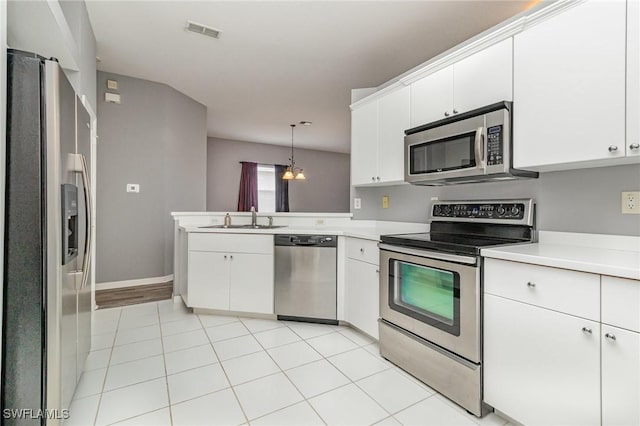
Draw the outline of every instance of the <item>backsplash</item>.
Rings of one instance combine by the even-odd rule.
[[[467,184],[443,187],[424,187],[409,185],[402,185],[390,187],[359,187],[352,190],[352,211],[355,219],[370,219],[396,221],[423,222],[428,221],[428,213],[432,205],[431,197],[437,197],[441,200],[478,199],[533,198],[537,205],[537,226],[538,230],[640,236],[640,216],[621,213],[621,191],[640,191],[640,164],[597,168],[541,173],[539,179],[491,183]],[[362,208],[358,210],[353,209],[353,198],[361,198]],[[389,196],[389,208],[382,209],[382,196]]]

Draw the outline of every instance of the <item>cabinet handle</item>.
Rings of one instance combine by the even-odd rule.
[[[372,181],[376,182],[375,181],[375,177],[372,177]]]
[[[458,110],[454,109],[453,108],[453,113],[456,114],[459,112]]]
[[[592,334],[592,329],[591,329],[587,327],[582,327],[582,331],[586,334]]]
[[[360,248],[360,252],[363,253],[364,253],[364,248]]]
[[[618,147],[615,145],[611,145],[610,147],[609,145],[608,151],[612,153],[618,150]]]
[[[535,288],[536,286],[536,284],[532,282],[527,282],[527,286],[530,288]]]
[[[446,117],[450,116],[449,112],[446,112],[445,110],[444,114]]]
[[[629,148],[632,150],[636,150],[640,149],[640,144],[638,143],[634,143],[630,145],[629,144]]]
[[[379,269],[376,269],[376,273],[379,273],[380,272]]]
[[[610,333],[606,333],[605,336],[605,338],[611,341],[616,341],[616,336],[614,334]]]
[[[224,255],[224,259],[226,260],[227,259],[227,255]]]
[[[378,177],[380,176],[376,177],[377,181],[380,181],[380,177]]]
[[[230,260],[233,260],[233,256],[231,254],[230,256]]]

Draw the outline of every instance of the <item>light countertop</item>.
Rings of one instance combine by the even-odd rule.
[[[533,264],[612,276],[640,280],[640,252],[636,251],[575,245],[540,242],[533,244],[506,246],[481,250],[482,256],[486,257]]]
[[[381,235],[420,232],[426,232],[430,226],[426,224],[413,223],[383,222],[372,225],[368,223],[364,226],[356,224],[340,226],[315,226],[293,225],[270,229],[204,228],[196,226],[180,226],[181,229],[189,233],[223,233],[246,234],[300,234],[307,235],[311,234],[344,236],[379,241]]]

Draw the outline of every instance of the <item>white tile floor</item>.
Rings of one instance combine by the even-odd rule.
[[[245,425],[399,425],[505,425],[506,421],[492,414],[482,419],[477,419],[379,356],[378,347],[370,338],[348,327],[193,314],[180,303],[166,301],[97,311],[94,318],[93,348],[70,409],[71,416],[64,425]]]

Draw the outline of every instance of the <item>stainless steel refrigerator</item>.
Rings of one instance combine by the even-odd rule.
[[[9,50],[7,57],[7,131],[6,172],[3,298],[2,377],[2,423],[14,425],[60,424],[65,416],[90,349],[92,304],[90,280],[91,238],[91,199],[88,163],[91,148],[90,117],[57,62],[31,53]],[[9,409],[18,410],[7,416]]]

